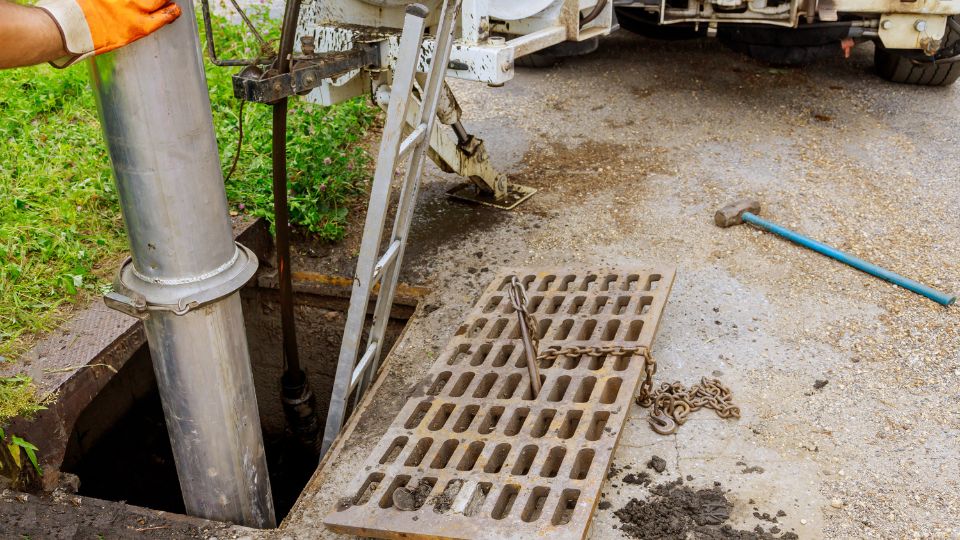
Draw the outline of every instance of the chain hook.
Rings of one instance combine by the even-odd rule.
[[[678,428],[678,424],[673,418],[662,411],[655,413],[651,411],[648,422],[652,430],[661,435],[670,435],[675,433]]]

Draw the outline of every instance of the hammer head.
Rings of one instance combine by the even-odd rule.
[[[715,224],[720,227],[727,227],[743,223],[742,216],[744,212],[749,212],[757,215],[760,211],[760,204],[758,200],[743,199],[727,205],[716,212],[715,217]]]

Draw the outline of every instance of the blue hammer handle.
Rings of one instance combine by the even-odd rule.
[[[742,217],[743,221],[783,237],[797,244],[810,249],[874,276],[893,283],[911,291],[926,297],[944,306],[952,305],[956,301],[956,296],[942,292],[883,268],[870,263],[800,234],[765,220],[749,212],[743,212]]]

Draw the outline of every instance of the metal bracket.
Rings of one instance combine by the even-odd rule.
[[[304,94],[320,86],[323,80],[338,77],[357,69],[366,68],[378,68],[380,64],[380,48],[378,43],[359,43],[353,50],[342,52],[330,52],[294,60],[291,72],[282,74],[273,69],[265,71],[257,66],[249,66],[233,76],[234,97],[247,101],[263,103],[272,103],[287,97]]]

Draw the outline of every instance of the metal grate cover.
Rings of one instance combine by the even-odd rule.
[[[532,398],[516,315],[505,292],[513,274],[521,277],[529,295],[529,308],[539,322],[540,349],[600,345],[651,346],[675,274],[672,267],[649,270],[541,271],[518,270],[501,273],[489,286],[414,394],[410,397],[341,500],[325,521],[326,526],[343,533],[386,538],[584,538],[637,385],[643,376],[643,356],[558,357],[555,362],[541,362],[542,391],[536,400]],[[394,508],[394,491],[403,486],[413,492],[413,511]]]

